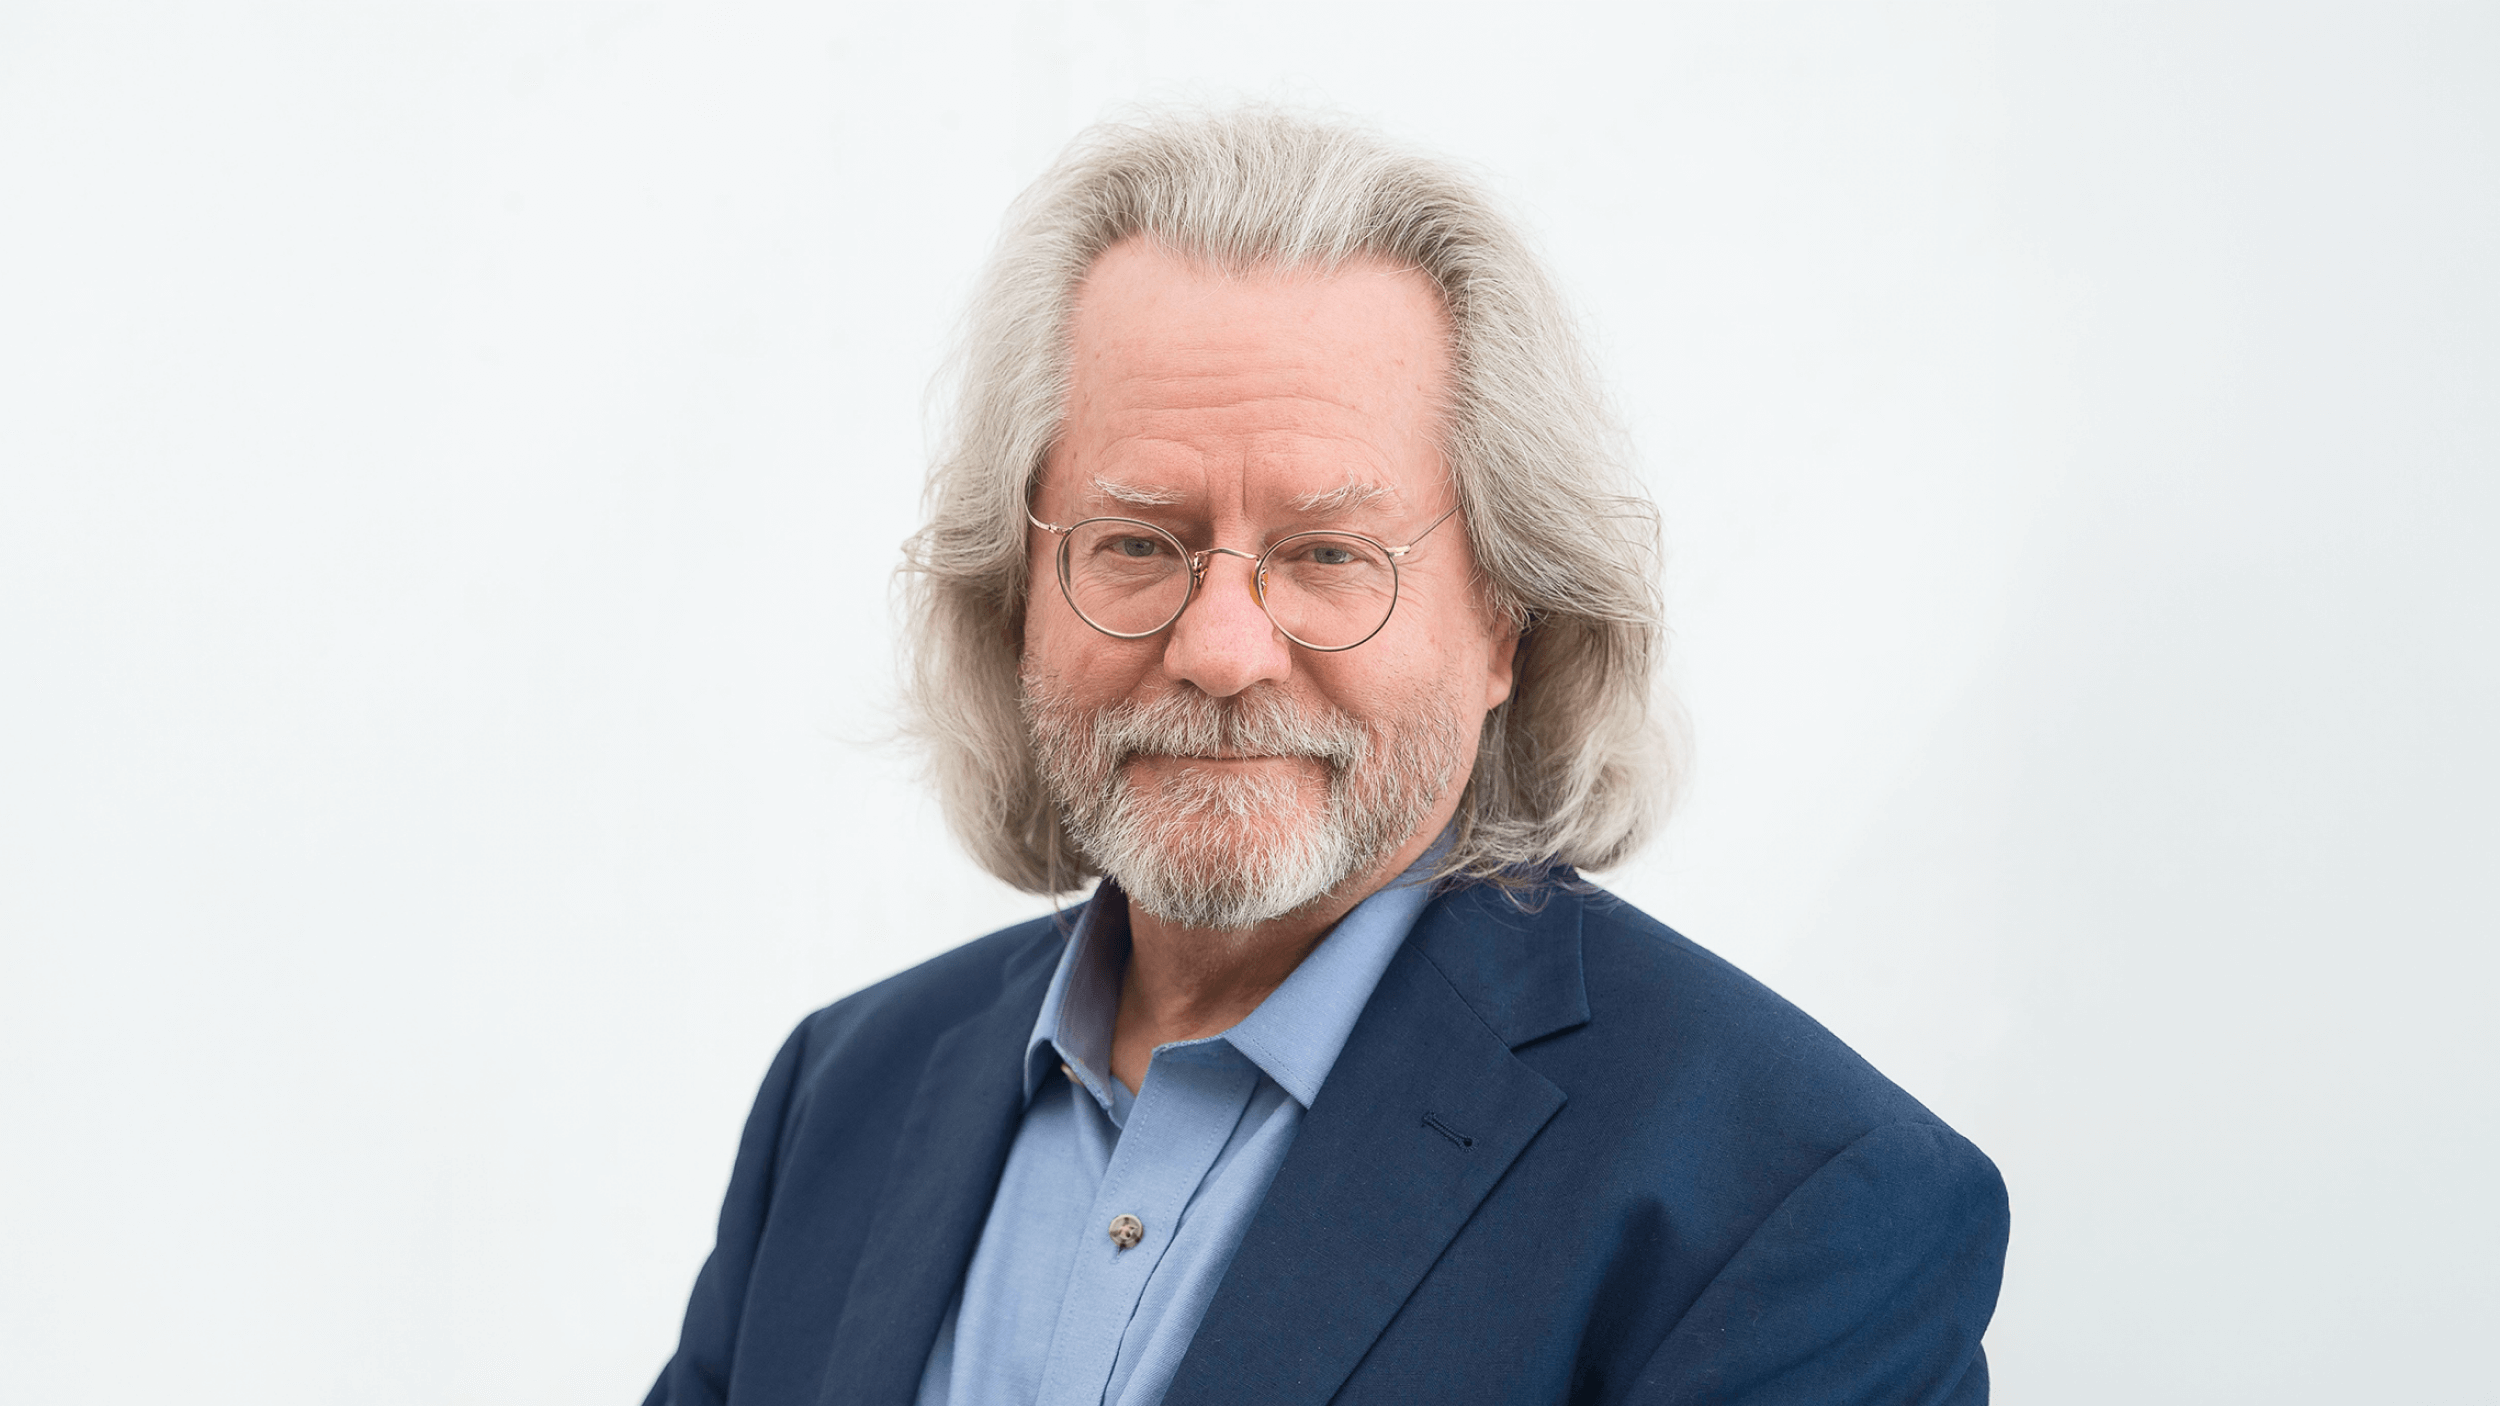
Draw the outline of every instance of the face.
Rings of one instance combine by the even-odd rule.
[[[1058,534],[1034,530],[1022,675],[1038,756],[1079,840],[1144,909],[1191,928],[1243,929],[1310,905],[1350,883],[1385,881],[1438,833],[1464,791],[1484,714],[1508,696],[1515,636],[1482,599],[1462,518],[1452,517],[1398,560],[1396,607],[1378,634],[1350,651],[1320,653],[1289,640],[1254,596],[1252,561],[1218,553],[1191,603],[1170,628],[1142,640],[1112,639],[1078,617],[1057,585]],[[1192,552],[1218,546],[1256,555],[1291,534],[1322,529],[1359,533],[1393,547],[1413,542],[1456,502],[1436,435],[1450,375],[1447,323],[1434,290],[1419,273],[1366,262],[1329,274],[1217,274],[1139,240],[1106,251],[1081,287],[1073,317],[1071,391],[1062,438],[1044,467],[1034,514],[1060,526],[1099,516],[1133,517],[1162,527]],[[1128,558],[1155,550],[1132,538],[1097,547]]]

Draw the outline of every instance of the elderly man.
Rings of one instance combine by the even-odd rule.
[[[1700,948],[1578,878],[1640,842],[1668,784],[1666,734],[1651,698],[1660,633],[1650,563],[1654,519],[1618,467],[1568,320],[1514,232],[1463,179],[1357,133],[1259,110],[1095,131],[1019,205],[971,319],[955,433],[932,477],[933,520],[914,544],[915,702],[952,821],[986,867],[1037,894],[1102,880],[1083,905],[978,940],[810,1016],[774,1061],[740,1147],[717,1238],[652,1403],[1532,1402],[1978,1402],[2007,1226],[2003,1186],[1985,1157],[1801,1013]]]

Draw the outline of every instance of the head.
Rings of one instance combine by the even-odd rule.
[[[1146,907],[1194,927],[1250,927],[1358,881],[1448,827],[1444,876],[1525,883],[1560,865],[1606,867],[1638,845],[1667,799],[1670,751],[1653,680],[1660,647],[1653,511],[1630,485],[1567,318],[1517,234],[1471,185],[1441,166],[1345,128],[1257,110],[1095,129],[1020,201],[967,324],[951,435],[931,476],[932,520],[911,546],[911,702],[953,824],[985,866],[1021,888],[1054,893],[1109,871]],[[1104,516],[1137,519],[1168,534],[1090,540],[1089,550],[1152,557],[1177,546],[1204,567],[1186,608],[1160,632],[1119,639],[1074,610],[1058,576],[1065,526]],[[1342,651],[1288,631],[1286,558],[1313,531],[1369,538],[1395,553],[1396,601],[1376,634]],[[1348,559],[1324,536],[1310,562]],[[1254,582],[1254,558],[1274,546],[1270,575]]]

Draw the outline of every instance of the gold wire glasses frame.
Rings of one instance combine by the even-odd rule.
[[[1058,535],[1057,574],[1068,605],[1093,629],[1117,639],[1145,639],[1173,625],[1194,598],[1215,555],[1229,555],[1253,562],[1252,590],[1263,610],[1289,641],[1318,652],[1342,652],[1366,642],[1385,627],[1398,599],[1398,562],[1458,511],[1454,505],[1404,546],[1391,547],[1360,533],[1309,530],[1281,538],[1259,555],[1220,546],[1192,552],[1167,530],[1138,519],[1096,516],[1061,527],[1027,514],[1034,527]]]

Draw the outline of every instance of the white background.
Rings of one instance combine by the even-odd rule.
[[[2500,11],[2491,6],[1257,6],[1063,2],[909,7],[0,7],[0,1358],[17,1402],[627,1402],[668,1355],[756,1078],[794,1020],[855,986],[1038,909],[961,858],[892,741],[890,570],[915,519],[926,384],[1006,203],[1083,123],[1138,96],[1256,94],[1331,105],[1470,162],[1524,213],[1585,315],[1669,525],[1676,681],[1694,716],[1699,765],[1673,829],[1611,884],[1795,998],[1996,1157],[2016,1227],[1991,1353],[2006,1402],[2463,1401],[2489,1392],[2495,1289],[2495,794],[2500,685]]]

